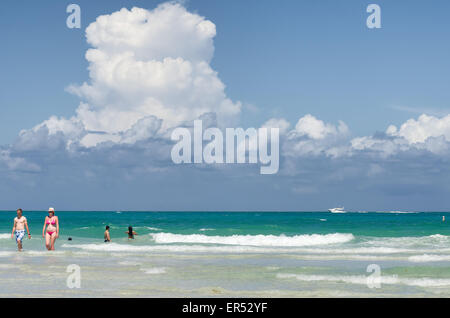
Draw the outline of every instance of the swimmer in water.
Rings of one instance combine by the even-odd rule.
[[[111,242],[109,228],[110,230],[110,228],[107,224],[106,229],[104,233],[104,242]]]
[[[139,235],[134,231],[133,230],[132,226],[129,226],[128,229],[129,230],[124,233],[128,234],[128,239],[134,239],[134,235]]]

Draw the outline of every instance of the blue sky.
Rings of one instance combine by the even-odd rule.
[[[450,5],[445,1],[434,1],[432,6],[424,1],[377,1],[382,9],[382,30],[370,30],[365,25],[367,1],[246,1],[233,0],[229,1],[186,1],[187,8],[204,16],[216,24],[215,53],[212,65],[227,86],[226,92],[230,97],[262,108],[262,113],[244,115],[245,123],[250,126],[259,124],[273,115],[296,119],[302,114],[310,113],[327,121],[345,120],[356,134],[369,134],[376,130],[383,130],[390,124],[399,124],[414,115],[399,107],[421,110],[425,108],[443,112],[449,111],[450,92],[447,88],[450,82],[449,67],[450,43],[447,39],[450,30],[447,15]],[[52,115],[70,116],[78,103],[77,98],[63,91],[67,85],[84,81],[87,76],[87,63],[84,54],[89,45],[85,42],[84,28],[99,15],[113,12],[121,8],[137,6],[152,9],[159,1],[77,1],[82,10],[82,30],[70,30],[65,25],[65,7],[71,2],[39,1],[1,1],[0,22],[3,48],[0,52],[3,70],[0,76],[1,86],[0,143],[11,143],[21,129],[32,127]]]
[[[227,176],[213,169],[209,172],[191,167],[173,167],[150,173],[143,179],[126,176],[133,165],[125,161],[107,168],[97,150],[89,149],[92,158],[72,161],[57,151],[51,158],[16,146],[19,131],[32,129],[52,116],[70,118],[85,98],[69,93],[67,87],[90,81],[85,54],[92,45],[86,42],[85,28],[99,16],[135,6],[152,11],[161,1],[75,1],[82,9],[82,29],[69,29],[65,26],[67,1],[11,1],[0,2],[0,33],[2,41],[0,83],[0,143],[12,158],[21,158],[40,167],[35,171],[6,168],[0,172],[4,177],[0,187],[6,195],[4,208],[12,208],[22,203],[31,208],[43,207],[53,202],[66,209],[169,209],[318,210],[342,204],[355,209],[411,209],[446,210],[449,202],[444,196],[449,188],[446,146],[424,145],[427,151],[418,153],[417,147],[374,158],[371,152],[333,159],[326,155],[312,156],[294,155],[297,169],[271,177],[254,175],[258,169],[237,169]],[[214,53],[210,65],[225,86],[225,95],[233,102],[243,103],[236,123],[243,127],[258,127],[271,118],[284,118],[294,128],[299,119],[307,114],[336,127],[341,119],[348,127],[348,143],[354,138],[383,134],[391,123],[399,128],[409,119],[417,119],[422,113],[440,119],[450,113],[450,51],[448,14],[450,4],[445,1],[388,1],[191,1],[182,2],[187,11],[201,16],[215,24]],[[380,5],[382,12],[382,28],[374,31],[365,26],[367,4],[374,2]],[[105,171],[92,177],[80,178],[80,174],[103,167]],[[373,168],[375,177],[360,176]],[[118,149],[107,149],[105,153],[117,154]],[[313,145],[326,151],[328,144]],[[432,132],[430,136],[438,139],[440,132]],[[410,142],[415,138],[399,133]],[[329,175],[342,175],[330,181]],[[41,185],[42,181],[60,186]],[[143,161],[148,160],[143,153],[139,153]],[[231,203],[226,197],[237,198]],[[287,160],[282,156],[281,165]]]

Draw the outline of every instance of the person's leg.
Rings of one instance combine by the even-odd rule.
[[[47,232],[45,235],[45,243],[47,250],[50,250],[51,248],[51,237]]]
[[[51,236],[51,250],[55,250],[54,246],[56,238],[56,232],[54,232]]]
[[[22,241],[20,240],[17,241],[18,246],[18,250],[21,251],[22,251]]]

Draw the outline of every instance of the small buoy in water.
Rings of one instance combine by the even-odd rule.
[[[67,239],[70,241],[72,241],[72,238],[70,237]]]

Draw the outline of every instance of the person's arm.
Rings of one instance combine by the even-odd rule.
[[[45,217],[44,224],[42,232],[42,237],[45,238],[45,231],[47,219],[49,217]]]
[[[56,238],[60,237],[59,236],[59,219],[60,218],[56,217]]]
[[[133,232],[133,235],[137,235],[139,234],[134,231]]]
[[[28,238],[31,239],[31,235],[29,229],[26,217],[24,221],[25,222],[25,226],[28,234]]]
[[[110,234],[108,230],[107,235],[107,240],[110,241],[111,239],[110,238]]]
[[[11,238],[15,237],[14,236],[14,234],[16,226],[16,219],[14,219],[13,228],[12,229]]]

